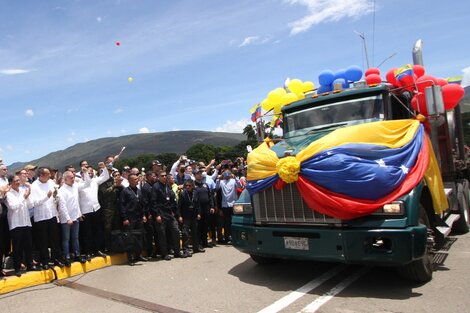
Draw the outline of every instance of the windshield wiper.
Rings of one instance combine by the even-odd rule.
[[[344,127],[345,126],[349,124],[346,122],[344,123],[342,123],[331,125],[326,126],[313,129],[312,129],[305,134],[306,135],[311,134],[318,131],[322,131],[334,128]]]

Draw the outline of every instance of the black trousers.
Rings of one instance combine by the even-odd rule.
[[[50,260],[48,248],[51,248],[51,255],[53,260],[59,260],[61,256],[60,241],[57,218],[53,217],[52,219],[40,221],[33,224],[34,231],[37,237],[37,240],[39,252],[39,257],[40,261],[43,265],[48,263]]]
[[[200,204],[201,206],[201,218],[198,222],[198,232],[199,244],[205,247],[206,247],[208,243],[207,236],[209,225],[209,213],[210,215],[209,209],[210,211],[209,203],[205,204]]]
[[[3,206],[3,212],[0,216],[0,271],[3,267],[3,259],[9,254],[10,250],[10,236],[8,222],[6,212],[7,209],[6,206]]]
[[[83,215],[83,221],[80,222],[80,246],[83,254],[90,254],[95,253],[99,250],[104,252],[104,231],[103,216],[102,209],[99,209],[98,211],[87,213]]]
[[[17,227],[11,230],[10,229],[10,234],[12,242],[13,250],[13,262],[15,271],[19,271],[21,267],[21,262],[24,256],[27,267],[31,267],[33,263],[32,254],[32,227],[26,226],[22,227]]]
[[[156,229],[154,216],[153,218],[142,225],[144,225],[145,235],[145,248],[147,252],[147,255],[150,256],[154,254],[153,244],[154,242],[158,249],[158,239]]]
[[[129,225],[124,226],[123,230],[128,233],[132,236],[134,240],[132,245],[127,252],[128,260],[130,261],[140,256],[141,256],[143,244],[143,231],[144,233],[142,217],[135,219],[129,219]]]
[[[158,241],[158,245],[163,256],[168,255],[169,250],[167,244],[167,229],[169,234],[169,239],[171,247],[176,255],[180,253],[180,245],[179,241],[180,237],[179,232],[178,223],[174,217],[170,218],[162,218],[162,223],[155,222],[155,227],[157,234]]]
[[[199,246],[198,225],[198,221],[196,217],[192,216],[190,217],[183,217],[182,238],[183,250],[185,251],[189,251],[189,245],[190,237],[192,242],[193,250],[195,249],[197,250]]]
[[[218,240],[221,241],[227,242],[231,240],[231,221],[233,213],[233,208],[231,207],[223,207],[222,210],[223,215],[220,219],[219,222],[220,220],[219,226],[217,230],[218,234]],[[222,227],[224,230],[224,235],[222,235]]]

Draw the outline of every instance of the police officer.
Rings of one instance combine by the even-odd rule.
[[[207,237],[209,216],[215,214],[215,208],[214,204],[213,193],[210,187],[204,180],[203,174],[205,173],[205,168],[199,168],[195,174],[195,198],[196,198],[200,208],[200,213],[201,217],[198,223],[199,242],[201,247],[199,248],[208,247],[213,248],[213,243],[208,243]]]

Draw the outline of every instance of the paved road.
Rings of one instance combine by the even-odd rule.
[[[394,270],[387,268],[372,268],[326,263],[304,262],[283,262],[269,266],[258,266],[247,256],[228,246],[219,246],[187,259],[149,262],[133,267],[125,265],[106,268],[70,279],[61,286],[50,284],[0,296],[1,312],[114,312],[166,312],[170,313],[189,312],[301,312],[343,313],[366,312],[470,312],[469,282],[470,266],[470,234],[450,238],[448,251],[443,251],[436,256],[439,262],[432,281],[423,285],[411,283],[398,278]]]

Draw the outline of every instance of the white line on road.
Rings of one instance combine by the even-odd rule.
[[[312,302],[307,306],[301,310],[301,313],[313,313],[317,311],[321,306],[330,300],[365,273],[368,271],[369,267],[364,267],[359,270],[347,278],[327,292]]]
[[[309,282],[295,291],[284,297],[258,312],[259,313],[274,313],[278,312],[288,306],[295,301],[303,296],[307,293],[321,285],[323,283],[331,278],[341,271],[347,266],[344,265],[339,265],[327,272]]]

